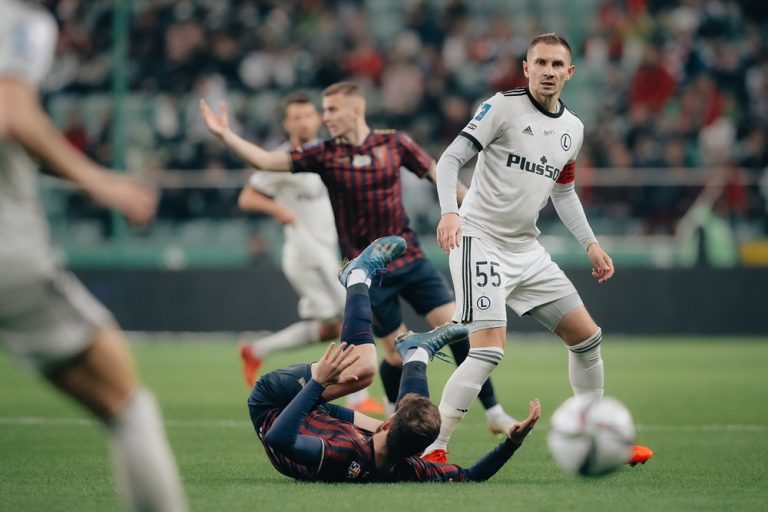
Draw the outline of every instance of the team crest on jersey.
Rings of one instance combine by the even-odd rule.
[[[564,133],[561,137],[560,140],[561,146],[564,151],[568,151],[571,149],[572,145],[572,141],[571,137],[568,133]]]
[[[483,103],[479,109],[478,110],[474,118],[472,118],[476,121],[481,121],[487,113],[491,108],[491,104],[487,103]]]
[[[361,465],[354,460],[350,465],[347,472],[347,479],[356,479],[359,477],[362,470]]]
[[[352,164],[355,168],[359,168],[369,166],[372,164],[372,159],[370,155],[355,155],[352,160]]]
[[[486,296],[480,296],[477,300],[477,305],[478,309],[483,310],[487,310],[491,305],[491,300]]]

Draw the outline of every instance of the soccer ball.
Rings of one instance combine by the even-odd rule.
[[[552,415],[548,441],[549,451],[558,466],[566,472],[588,476],[604,475],[619,468],[629,460],[635,437],[635,426],[630,413],[624,405],[614,398],[608,397],[598,399],[590,395],[577,395],[566,400]]]

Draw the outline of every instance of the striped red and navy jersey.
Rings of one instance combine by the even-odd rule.
[[[327,187],[333,208],[342,257],[350,259],[354,258],[374,240],[382,236],[399,235],[407,241],[408,247],[403,255],[388,266],[390,270],[401,268],[423,256],[416,233],[411,230],[402,199],[400,168],[404,167],[420,177],[424,177],[432,164],[432,158],[405,133],[392,130],[373,130],[359,146],[354,146],[338,138],[290,150],[293,172],[317,172]]]
[[[299,435],[315,436],[323,441],[323,453],[318,467],[310,467],[296,462],[290,457],[264,444],[269,461],[281,473],[296,480],[331,482],[371,482],[376,472],[372,437],[372,433],[358,428],[352,424],[329,415],[320,407],[309,412],[299,430]],[[267,415],[260,430],[267,433],[281,411],[277,409]]]
[[[372,433],[330,415],[320,407],[311,411],[300,428],[299,435],[308,435],[318,437],[323,441],[323,453],[318,467],[310,467],[296,462],[290,457],[266,445],[265,450],[272,465],[282,474],[297,480],[309,481],[360,483],[383,482],[462,482],[468,480],[466,470],[454,464],[440,464],[429,462],[417,457],[409,457],[389,470],[377,473],[373,448]],[[268,432],[281,410],[276,409],[268,413],[259,432]]]

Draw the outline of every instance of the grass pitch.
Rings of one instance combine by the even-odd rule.
[[[768,510],[768,339],[691,338],[608,338],[603,349],[608,394],[618,397],[630,408],[638,426],[638,441],[652,447],[657,455],[645,466],[624,469],[604,478],[588,479],[562,474],[548,456],[545,443],[548,420],[555,408],[569,396],[565,350],[553,339],[509,341],[504,361],[492,374],[498,397],[510,414],[524,416],[529,398],[538,397],[542,400],[542,422],[528,441],[494,478],[482,484],[414,484],[338,485],[297,483],[279,474],[270,466],[249,423],[245,403],[248,391],[242,382],[234,341],[214,338],[207,342],[182,342],[168,338],[133,345],[144,380],[157,394],[193,511],[355,511],[432,510],[502,511],[506,510],[577,511],[669,510],[674,511]],[[0,511],[119,511],[113,488],[107,450],[102,430],[78,409],[32,375],[19,370],[4,353],[0,355]],[[468,466],[498,442],[486,429],[481,407],[476,403],[451,441],[451,461]],[[266,370],[319,357],[320,346],[275,355],[267,360]],[[437,361],[429,367],[433,400],[437,401],[452,367]],[[374,385],[373,394],[383,395],[379,384]]]

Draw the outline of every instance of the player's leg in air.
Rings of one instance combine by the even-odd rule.
[[[343,381],[346,374],[357,375],[357,380],[342,386],[336,385],[326,388],[323,397],[328,401],[367,387],[374,380],[377,361],[376,346],[372,343],[367,342],[371,336],[370,328],[372,321],[371,307],[369,297],[369,289],[373,279],[386,268],[387,264],[404,252],[407,242],[400,236],[389,236],[375,240],[359,255],[344,266],[338,278],[346,289],[346,301],[341,340],[350,344],[356,345],[355,349],[360,352],[360,359],[343,373],[341,380]]]
[[[429,398],[428,384],[426,374],[426,367],[430,360],[446,345],[451,346],[466,339],[468,330],[463,325],[447,323],[426,333],[414,333],[410,332],[404,333],[398,337],[395,343],[395,347],[403,362],[402,367],[402,376],[396,404],[405,396],[412,393]]]
[[[301,254],[289,258],[285,253],[282,266],[285,276],[299,295],[299,316],[304,319],[259,340],[241,341],[239,348],[246,384],[252,389],[265,357],[274,352],[337,339],[341,331],[341,320],[345,305],[345,289],[338,281],[338,264],[335,253],[326,255],[323,251],[311,256]],[[370,396],[365,388],[346,396],[346,404],[350,408],[366,414],[384,414],[384,406]]]

